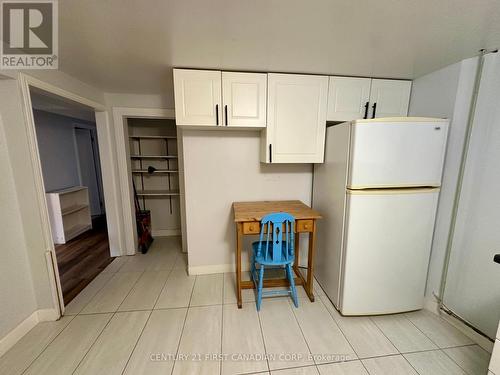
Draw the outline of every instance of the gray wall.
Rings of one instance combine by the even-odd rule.
[[[36,309],[36,304],[26,246],[19,209],[18,200],[8,153],[3,124],[0,117],[0,177],[0,205],[1,209],[0,220],[1,255],[0,268],[0,338],[4,336],[14,327],[20,323]]]
[[[44,180],[45,189],[47,192],[51,191],[79,185],[79,180],[78,165],[74,137],[74,126],[75,120],[62,116],[42,111],[34,110],[34,117],[38,144]]]
[[[443,117],[451,120],[441,191],[437,215],[426,290],[426,295],[438,294],[441,281],[453,204],[461,157],[466,125],[468,117],[477,62],[477,58],[471,58],[444,68],[414,80],[410,102],[409,115],[414,116]]]
[[[310,206],[312,191],[312,164],[260,164],[260,131],[211,131],[183,130],[182,134],[186,211],[186,225],[189,265],[191,272],[205,271],[220,272],[234,268],[235,238],[235,226],[233,221],[232,202],[239,201],[280,200],[300,200]],[[250,238],[245,238],[245,251],[251,247]],[[244,256],[243,261],[243,269],[249,266]],[[307,236],[301,236],[303,246]]]
[[[34,118],[45,189],[46,192],[63,189],[74,186],[80,185],[79,167],[74,130],[75,127],[91,129],[96,140],[97,138],[96,124],[94,123],[61,115],[39,110],[33,110]],[[89,198],[91,202],[92,214],[99,214],[100,201],[105,199],[101,196],[99,200],[98,192],[89,188]],[[100,174],[100,164],[99,157],[96,157],[96,166]],[[101,180],[97,181],[102,196],[103,187],[102,189]]]

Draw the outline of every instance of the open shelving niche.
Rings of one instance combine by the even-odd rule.
[[[128,122],[129,152],[132,178],[139,198],[141,209],[151,211],[152,232],[153,236],[175,235],[180,234],[179,168],[178,159],[176,127],[175,120],[163,119],[152,119],[130,118]]]
[[[46,196],[53,239],[55,244],[63,244],[74,238],[80,234],[92,228],[92,223],[90,211],[88,192],[88,188],[83,186],[78,186],[65,189],[47,192]]]

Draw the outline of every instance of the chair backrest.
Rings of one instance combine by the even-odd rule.
[[[264,216],[261,221],[261,228],[259,244],[257,255],[259,256],[263,256],[266,262],[276,263],[276,264],[293,261],[294,257],[294,228],[295,220],[293,216],[287,213],[282,212],[278,213],[274,213]]]

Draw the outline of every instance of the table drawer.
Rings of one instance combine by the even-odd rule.
[[[297,223],[297,228],[296,232],[312,232],[313,228],[313,220],[298,220]]]
[[[260,222],[247,222],[243,223],[243,234],[259,234],[260,232]]]

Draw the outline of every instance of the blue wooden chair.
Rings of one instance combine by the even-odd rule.
[[[292,269],[292,265],[294,261],[294,226],[295,220],[293,216],[287,213],[271,213],[262,218],[261,223],[260,239],[252,244],[253,249],[251,274],[257,291],[257,299],[256,303],[258,312],[260,309],[262,298],[264,296],[291,295],[295,306],[298,307],[298,299]],[[281,290],[263,291],[263,286],[264,270],[267,268],[280,268],[285,269],[285,271],[291,287],[287,290]]]

